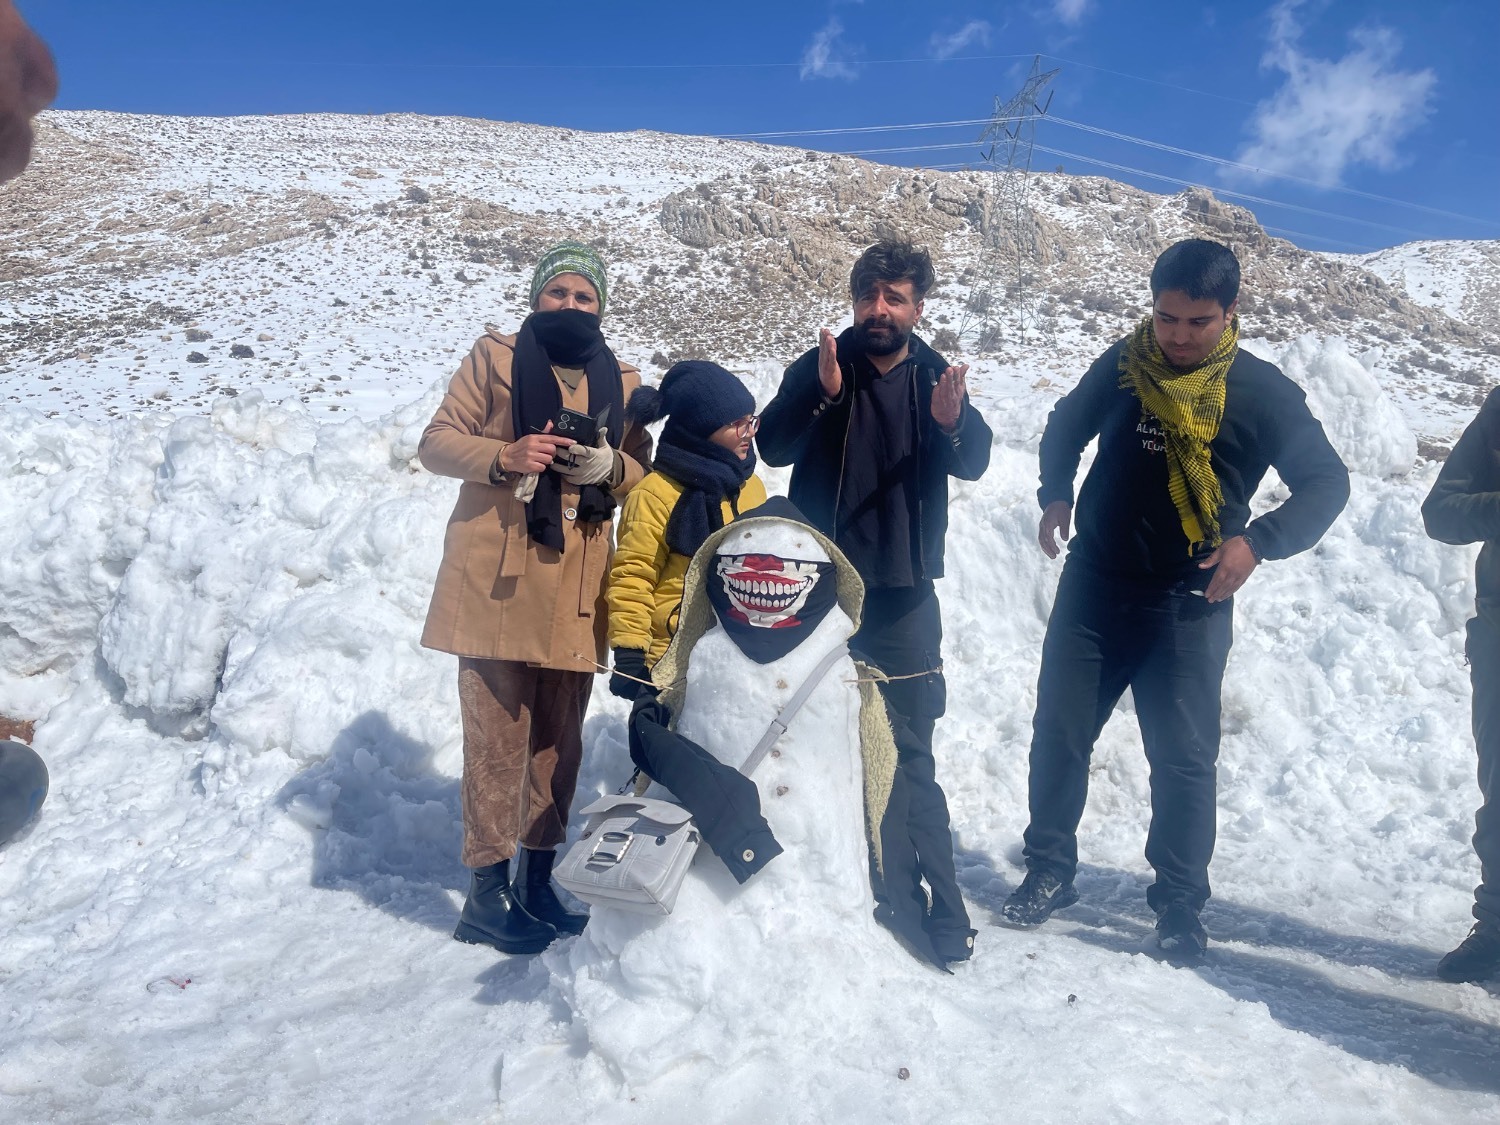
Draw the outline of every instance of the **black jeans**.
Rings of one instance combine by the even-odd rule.
[[[1178,901],[1200,909],[1211,893],[1207,874],[1216,836],[1216,763],[1220,738],[1220,698],[1223,674],[1232,638],[1232,600],[1213,604],[1187,586],[1151,587],[1112,581],[1074,565],[1065,566],[1044,641],[1030,759],[1029,794],[1030,816],[1024,852],[1029,870],[1051,872],[1064,882],[1072,880],[1078,864],[1076,832],[1086,801],[1090,757],[1097,737],[1126,687],[1131,687],[1150,774],[1152,818],[1144,854],[1157,874],[1147,900],[1157,912]]]
[[[1472,692],[1472,724],[1478,759],[1478,780],[1483,803],[1477,812],[1473,844],[1481,864],[1481,882],[1475,891],[1474,917],[1491,925],[1500,926],[1500,627],[1484,618],[1476,617],[1468,622],[1466,650],[1470,663]]]
[[[935,722],[946,710],[946,685],[940,670],[928,674],[881,685],[896,737],[900,770],[905,780],[909,803],[907,828],[932,899],[926,928],[942,951],[951,940],[961,945],[970,933],[970,923],[957,882],[949,814],[945,794],[936,779],[932,744]],[[849,644],[854,652],[889,676],[907,676],[940,667],[942,630],[940,607],[931,581],[912,587],[868,590],[861,625]]]

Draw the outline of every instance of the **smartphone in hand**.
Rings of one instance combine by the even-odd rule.
[[[597,444],[600,429],[607,425],[610,409],[607,405],[596,417],[566,408],[561,408],[553,426],[553,434],[570,438],[582,445],[591,446]]]

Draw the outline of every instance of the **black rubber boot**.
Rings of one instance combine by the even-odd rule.
[[[453,937],[462,942],[488,945],[502,952],[514,954],[533,954],[542,951],[556,938],[557,932],[552,926],[533,917],[514,897],[510,881],[509,860],[473,870],[470,889]]]
[[[529,914],[553,927],[559,934],[574,935],[583,933],[588,921],[588,914],[568,911],[557,896],[552,885],[552,870],[556,854],[550,849],[535,850],[522,847],[518,857],[519,871],[514,885],[515,897]]]

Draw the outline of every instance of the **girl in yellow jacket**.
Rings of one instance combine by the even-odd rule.
[[[609,611],[609,643],[613,650],[615,671],[609,683],[610,692],[627,700],[654,693],[649,684],[649,669],[665,653],[675,627],[688,562],[707,536],[738,515],[765,502],[766,488],[754,474],[756,460],[751,443],[759,422],[753,395],[734,374],[709,361],[691,360],[675,364],[663,378],[659,388],[641,387],[632,394],[626,410],[627,420],[640,427],[666,416],[651,472],[628,495],[620,519],[617,545],[606,595]]]

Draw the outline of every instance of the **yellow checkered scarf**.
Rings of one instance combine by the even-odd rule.
[[[1231,317],[1214,349],[1201,364],[1184,372],[1172,367],[1167,361],[1155,337],[1152,317],[1148,315],[1130,338],[1120,358],[1120,386],[1132,390],[1143,406],[1159,420],[1165,438],[1170,494],[1193,554],[1202,546],[1217,547],[1223,541],[1217,515],[1224,502],[1221,487],[1213,471],[1209,445],[1218,432],[1223,416],[1226,398],[1226,376],[1237,352],[1238,316]]]

